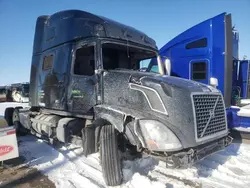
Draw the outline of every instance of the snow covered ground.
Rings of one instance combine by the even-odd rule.
[[[139,187],[148,188],[153,187],[151,188],[194,187],[209,187],[236,188],[240,187],[245,188],[250,188],[250,145],[244,144],[238,144],[234,143],[223,151],[217,153],[207,158],[188,169],[176,170],[167,169],[164,162],[158,161],[150,157],[145,157],[132,161],[123,161],[123,167],[124,181],[122,185],[117,187],[126,188],[135,188]],[[57,148],[50,145],[39,139],[32,136],[25,136],[18,139],[20,144],[19,149],[20,155],[26,157],[26,162],[29,166],[37,168],[45,174],[55,183],[56,187],[63,188],[85,187],[90,188],[106,187],[102,175],[98,152],[86,158],[81,154],[83,149],[75,146]],[[0,103],[0,115],[3,115],[4,108],[8,106],[4,103]]]
[[[126,188],[124,187],[135,188],[140,187],[147,188],[151,187],[155,188],[176,187],[219,187],[231,188],[241,187],[250,188],[250,145],[244,144],[233,144],[225,150],[209,157],[189,169],[177,170],[166,169],[164,162],[159,162],[150,157],[146,157],[132,161],[126,161],[123,163],[124,183],[119,187]],[[102,187],[100,188],[106,187],[102,178],[101,167],[99,163],[99,156],[97,153],[92,155],[87,158],[81,155],[82,149],[72,146],[68,148],[64,147],[57,149],[32,136],[20,137],[20,154],[25,157],[29,165],[37,168],[48,175],[49,179],[55,182],[56,186],[61,188],[80,187],[92,188]]]
[[[250,127],[245,128],[247,127],[236,127],[232,129],[243,132],[250,132]]]

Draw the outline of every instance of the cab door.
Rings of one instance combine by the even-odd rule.
[[[84,114],[92,113],[93,107],[96,103],[96,93],[97,81],[95,73],[95,63],[96,57],[95,59],[96,50],[95,43],[90,44],[83,44],[77,45],[74,51],[72,64],[71,71],[71,78],[69,86],[68,97],[68,107],[70,112]]]

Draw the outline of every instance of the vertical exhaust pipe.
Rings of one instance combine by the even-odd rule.
[[[233,62],[233,56],[232,45],[233,47],[232,40],[232,23],[231,14],[227,14],[229,15],[225,15],[225,47],[224,66],[224,97],[225,105],[226,107],[230,107],[231,105],[232,85],[232,80]]]

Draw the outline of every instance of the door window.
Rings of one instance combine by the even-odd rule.
[[[76,56],[74,66],[74,74],[78,75],[82,75],[91,76],[94,74],[95,66],[94,50],[94,46],[87,46],[77,49],[76,54]]]
[[[196,81],[206,80],[207,76],[207,63],[205,62],[195,62],[191,64],[192,68],[192,80],[198,80]]]

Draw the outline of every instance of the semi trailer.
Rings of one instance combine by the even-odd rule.
[[[29,83],[14,83],[16,84],[11,84],[12,95],[11,93],[11,95],[14,102],[21,102],[19,103],[27,102],[25,103],[29,102]]]
[[[122,165],[121,161],[127,154],[144,153],[165,161],[168,168],[185,167],[196,162],[213,153],[223,149],[231,143],[232,139],[228,134],[228,130],[224,100],[220,91],[208,85],[185,79],[164,75],[168,68],[168,62],[160,57],[155,41],[144,33],[134,28],[103,17],[79,10],[66,10],[50,15],[41,16],[37,19],[34,39],[30,78],[29,107],[24,109],[16,108],[6,108],[9,124],[13,123],[18,131],[27,131],[52,143],[60,142],[65,144],[78,143],[82,144],[84,156],[100,151],[100,159],[104,179],[107,185],[119,185],[122,181]],[[153,58],[157,60],[159,74],[140,71],[140,63]]]
[[[232,27],[232,18],[231,14],[223,13],[204,21],[190,28],[177,36],[168,42],[159,50],[159,54],[170,61],[171,67],[170,75],[173,76],[192,80],[217,87],[222,92],[227,110],[227,115],[228,125],[230,129],[237,129],[245,132],[250,130],[250,72],[250,60],[239,60],[239,32],[235,30],[235,27]],[[158,66],[156,60],[153,58],[148,67],[148,72],[155,72]]]

